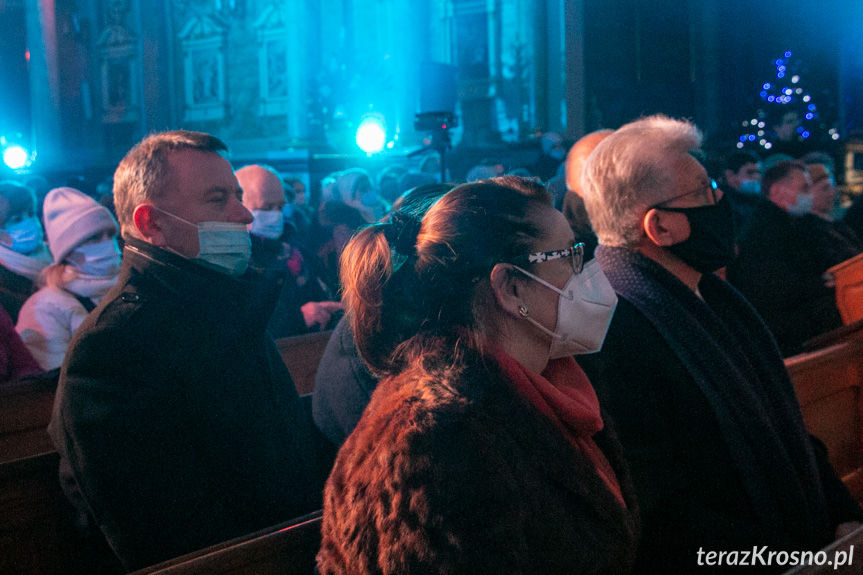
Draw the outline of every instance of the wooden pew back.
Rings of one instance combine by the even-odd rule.
[[[51,418],[56,382],[49,379],[31,378],[23,380],[0,385],[0,463],[11,461],[54,450],[46,430]]]
[[[47,427],[50,422],[56,387],[56,380],[49,378],[29,378],[0,386],[0,464],[55,450],[47,433]],[[279,339],[276,343],[300,395],[305,395],[313,392],[315,373],[332,331],[321,332]]]
[[[87,538],[78,533],[75,524],[75,511],[62,491],[58,478],[59,455],[55,452],[48,452],[34,456],[0,464],[0,573],[13,573],[23,575],[96,575],[115,574],[121,572],[119,563],[100,537]]]
[[[836,284],[836,293],[837,307],[845,325],[863,318],[863,254],[858,255],[831,268],[826,271],[834,277]]]
[[[321,511],[314,513],[245,537],[236,539],[135,572],[133,575],[243,575],[251,573],[258,575],[313,575],[315,560],[321,541]]]
[[[857,500],[863,502],[863,397],[860,392],[863,387],[863,340],[851,339],[814,352],[799,355],[786,360],[786,365],[791,376],[808,431],[817,437],[826,445],[831,463]]]
[[[278,339],[276,344],[293,380],[299,394],[304,395],[312,393],[314,387],[316,371],[332,332],[332,330]]]

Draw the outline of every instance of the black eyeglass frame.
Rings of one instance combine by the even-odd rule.
[[[584,243],[575,243],[572,247],[562,250],[555,250],[544,252],[537,252],[528,254],[519,258],[525,261],[529,264],[541,263],[569,257],[570,258],[573,271],[577,274],[581,273],[584,267]]]
[[[670,211],[688,210],[689,208],[665,207],[663,204],[704,191],[702,187],[701,189],[694,190],[660,202],[649,207],[648,210],[655,209]],[[720,200],[717,196],[720,191],[717,182],[711,178],[709,182],[709,187],[711,198],[711,203],[704,206],[696,206],[699,207],[704,207],[718,204]]]

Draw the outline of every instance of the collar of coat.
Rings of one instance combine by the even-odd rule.
[[[184,301],[184,305],[204,307],[215,312],[241,315],[250,320],[258,319],[266,323],[275,306],[286,277],[286,272],[251,270],[238,279],[211,269],[141,240],[130,238],[126,243],[123,254],[123,262],[118,283],[125,286],[121,297],[127,302],[139,302],[160,297],[178,298]],[[140,289],[142,282],[147,285],[147,289]]]

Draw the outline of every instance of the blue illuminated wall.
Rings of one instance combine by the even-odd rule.
[[[577,139],[585,130],[617,126],[641,115],[658,112],[692,118],[713,138],[728,140],[757,103],[760,86],[775,54],[790,50],[806,60],[810,82],[821,87],[825,113],[842,125],[844,133],[861,126],[861,37],[863,10],[859,1],[796,2],[773,0],[382,0],[20,0],[0,3],[25,11],[29,45],[43,47],[29,68],[30,108],[7,94],[6,105],[21,109],[48,162],[70,162],[64,151],[75,141],[71,162],[111,166],[148,131],[182,127],[207,131],[224,138],[241,157],[252,158],[292,149],[357,154],[354,136],[359,121],[369,112],[382,115],[395,148],[421,141],[412,126],[422,83],[419,73],[421,62],[431,61],[458,66],[456,86],[461,124],[454,137],[462,147],[520,145],[551,129]],[[12,50],[20,52],[20,35],[11,34]],[[20,79],[21,70],[6,68],[6,73]]]

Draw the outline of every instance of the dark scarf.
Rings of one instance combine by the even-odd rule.
[[[651,322],[684,365],[709,402],[757,516],[768,530],[777,536],[775,544],[788,548],[816,549],[832,540],[825,499],[815,460],[792,384],[772,336],[750,304],[730,285],[711,274],[704,275],[698,285],[704,301],[664,268],[646,257],[625,249],[599,246],[596,256],[616,293],[630,302]]]

